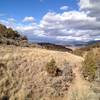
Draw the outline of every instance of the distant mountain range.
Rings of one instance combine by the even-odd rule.
[[[51,45],[49,44],[54,45],[58,45],[65,46],[69,47],[67,46],[72,47],[76,47],[74,46],[78,47],[77,46],[81,47],[82,46],[86,46],[91,45],[96,43],[100,43],[100,40],[92,40],[87,42],[81,41],[75,41],[71,40],[73,41],[61,42],[56,43],[55,41],[55,43],[51,42],[45,42],[39,41],[41,42],[36,41],[38,42],[34,42],[30,41],[33,43],[38,44],[42,44],[40,45],[46,44],[44,45],[48,44]]]
[[[71,52],[72,53],[75,48],[76,47],[86,50],[90,50],[92,48],[100,47],[100,40],[96,41],[98,40],[94,41],[84,42],[72,42],[72,44],[64,45],[58,44],[48,43],[42,42],[38,43],[34,43],[37,44],[37,48],[39,46],[41,48],[50,49],[51,50],[64,51]]]
[[[71,45],[74,46],[86,46],[91,45],[96,43],[100,43],[100,40],[92,40],[87,42],[81,41],[75,41],[71,42]],[[70,45],[70,44],[69,43],[69,45]]]
[[[92,45],[90,44],[100,43],[100,40],[93,40],[95,41],[90,41],[85,44],[87,45]]]

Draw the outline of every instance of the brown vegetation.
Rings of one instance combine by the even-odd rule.
[[[71,65],[67,64],[65,64],[65,62],[74,63],[74,60],[71,59],[78,59],[78,57],[65,52],[51,51],[39,48],[17,47],[13,45],[7,46],[4,45],[0,46],[0,98],[4,98],[6,97],[10,99],[11,100],[16,100],[14,99],[23,100],[28,99],[33,100],[37,100],[43,99],[50,100],[53,98],[59,98],[59,97],[63,98],[67,93],[69,87],[74,77]],[[62,73],[53,77],[47,74],[49,73],[45,70],[45,67],[49,61],[50,64],[48,65],[56,66]],[[51,61],[52,57],[55,60]],[[58,74],[58,72],[60,71],[56,70]]]
[[[88,80],[95,80],[96,79],[96,77],[100,77],[100,49],[94,49],[94,50],[92,50],[87,53],[87,55],[85,56],[85,59],[83,63],[83,75],[84,75],[84,77],[86,77]],[[97,76],[97,73],[99,73],[99,74],[98,74],[99,76]],[[99,71],[99,72],[98,72]]]
[[[21,46],[20,45],[22,46],[23,44],[25,47],[25,43],[27,47],[28,43],[27,38],[28,37],[20,35],[17,31],[15,31],[11,28],[7,28],[7,27],[1,24],[0,25],[0,44],[13,45],[19,46],[17,45]]]

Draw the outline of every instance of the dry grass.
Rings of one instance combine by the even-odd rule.
[[[71,83],[70,82],[72,81],[71,77],[72,73],[66,72],[69,70],[67,69],[71,70],[71,66],[73,68],[75,68],[79,67],[81,63],[84,59],[82,57],[76,56],[72,54],[65,52],[56,51],[48,50],[37,48],[20,47],[12,46],[0,46],[0,99],[4,96],[10,98],[10,100],[16,100],[14,99],[21,100],[64,100],[62,99],[66,100],[67,97],[71,98],[67,100],[98,100],[97,96],[91,89],[89,84],[83,79],[81,77],[79,73],[73,69],[74,73],[76,74],[76,78],[75,78],[74,82],[70,88],[69,90],[69,92],[67,87],[69,87]],[[52,58],[55,59],[56,64],[59,69],[64,70],[65,70],[65,74],[67,73],[67,77],[61,76],[57,77],[52,77],[48,76],[46,71],[45,70],[45,66]],[[64,91],[65,97],[63,97],[63,95],[62,91]],[[70,66],[66,64],[67,61],[70,65]]]
[[[7,46],[3,45],[5,46],[0,46],[0,64],[4,64],[5,65],[0,68],[0,72],[2,72],[2,76],[0,76],[0,97],[6,96],[10,97],[10,100],[15,100],[15,99],[19,100],[23,100],[26,98],[30,100],[37,100],[42,97],[49,98],[50,100],[50,97],[48,97],[48,93],[52,93],[57,96],[58,95],[53,88],[50,88],[51,81],[51,79],[53,83],[51,84],[55,84],[55,80],[56,80],[60,81],[59,78],[62,80],[63,77],[58,77],[52,79],[51,77],[48,78],[45,68],[46,63],[50,61],[52,57],[53,58],[54,58],[56,62],[58,68],[63,69],[64,65],[65,62],[69,62],[72,66],[73,65],[83,60],[83,58],[76,56],[66,52],[54,51],[42,49],[36,48],[32,48],[11,46]],[[46,84],[45,82],[47,82],[50,84]],[[39,94],[40,92],[45,94]],[[33,98],[36,97],[35,99],[30,99]],[[46,87],[45,88],[44,90],[44,86]],[[44,82],[45,84],[47,85],[44,85]],[[64,85],[67,86],[67,85],[68,84]],[[55,93],[57,94],[54,94]]]

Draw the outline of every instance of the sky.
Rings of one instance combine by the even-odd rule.
[[[100,40],[100,0],[1,0],[0,3],[0,22],[8,27],[10,27],[22,34],[27,36],[29,40],[36,42],[46,42],[59,43],[57,42],[65,43],[71,41],[82,41],[86,42],[92,40]]]

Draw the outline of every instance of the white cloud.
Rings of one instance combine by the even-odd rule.
[[[88,14],[82,11],[66,11],[68,12],[64,12],[61,14],[62,13],[49,12],[44,16],[40,23],[40,25],[39,25],[42,31],[42,33],[43,33],[48,36],[52,37],[52,36],[58,39],[62,39],[62,41],[66,39],[66,41],[71,39],[76,40],[81,40],[88,41],[86,40],[96,39],[99,35],[100,37],[100,21],[99,23],[96,19],[96,17],[92,17],[87,15]]]
[[[35,21],[34,17],[30,16],[31,17],[25,17],[23,20],[23,22],[34,22]]]
[[[68,6],[63,6],[59,9],[64,10],[68,10]]]
[[[80,10],[84,10],[87,11],[89,16],[96,17],[98,21],[99,19],[100,21],[100,0],[80,0],[79,4]]]
[[[81,10],[82,9],[87,9],[92,7],[94,5],[91,5],[90,0],[80,0],[79,5]]]
[[[26,32],[29,31],[27,32],[32,31],[34,30],[34,26],[17,26],[16,29],[23,32]]]

